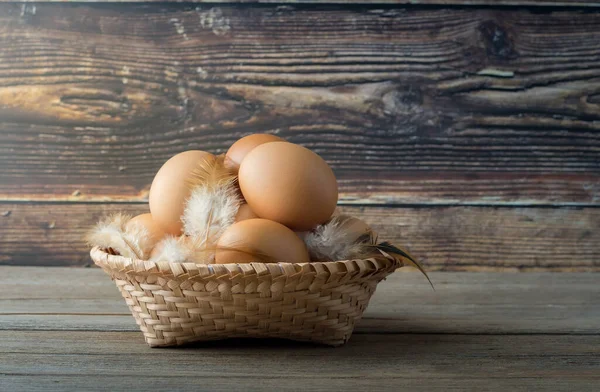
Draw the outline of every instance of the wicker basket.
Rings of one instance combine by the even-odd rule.
[[[269,337],[316,342],[334,346],[342,345],[350,338],[355,324],[361,317],[378,283],[403,264],[398,259],[383,256],[362,260],[293,264],[289,263],[211,264],[152,262],[132,259],[110,254],[99,248],[93,248],[90,256],[115,282],[130,309],[148,344],[152,347],[181,345],[193,342],[238,337]]]

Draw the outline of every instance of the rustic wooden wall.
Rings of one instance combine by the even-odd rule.
[[[341,208],[368,221],[387,239],[408,246],[431,269],[600,270],[600,10],[597,2],[575,1],[420,1],[423,5],[339,5],[92,4],[0,3],[0,265],[88,265],[90,261],[81,235],[102,213],[120,210],[136,213],[145,211],[148,188],[154,173],[170,155],[192,148],[222,153],[236,138],[251,132],[271,132],[315,150],[333,165],[341,186]],[[529,7],[462,6],[462,4],[523,4]]]

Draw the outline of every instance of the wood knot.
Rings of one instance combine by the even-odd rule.
[[[416,86],[410,85],[401,89],[394,89],[384,94],[382,98],[383,108],[384,114],[388,115],[409,114],[414,114],[422,111],[423,97],[423,92]]]
[[[500,59],[510,59],[516,57],[517,55],[510,36],[506,29],[495,22],[495,21],[490,20],[480,24],[479,29],[486,48],[487,54]]]
[[[379,108],[385,117],[384,122],[388,131],[384,136],[396,136],[400,134],[408,135],[418,133],[422,135],[433,136],[443,134],[448,125],[446,120],[440,115],[440,111],[433,106],[435,104],[429,91],[418,86],[410,84],[411,85],[398,86],[390,89],[381,96],[381,105]]]
[[[587,97],[587,102],[591,104],[600,104],[600,93],[598,94],[593,94]]]
[[[295,7],[288,5],[280,5],[276,7],[275,8],[271,15],[286,15],[291,14],[295,11]]]

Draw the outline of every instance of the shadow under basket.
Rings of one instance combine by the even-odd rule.
[[[233,338],[279,338],[320,343],[335,346],[343,345],[350,338],[356,322],[360,319],[378,283],[403,264],[399,259],[383,256],[360,260],[295,264],[289,263],[204,264],[142,261],[110,254],[99,248],[92,248],[91,257],[115,282],[150,347],[178,346],[193,342]]]

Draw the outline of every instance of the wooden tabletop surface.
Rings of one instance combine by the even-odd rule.
[[[347,345],[335,348],[277,340],[238,340],[206,343],[187,348],[151,349],[147,345],[112,281],[100,269],[2,267],[0,277],[0,391],[36,390],[76,391],[87,390],[234,390],[239,391],[262,390],[386,390],[395,391],[405,387],[414,390],[563,390],[567,391],[596,390],[600,384],[600,276],[588,273],[431,273],[435,292],[418,273],[397,272],[380,284],[363,319]]]

